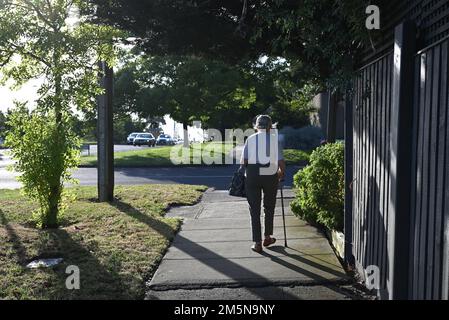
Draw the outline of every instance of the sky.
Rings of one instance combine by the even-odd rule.
[[[10,90],[8,86],[0,86],[0,111],[4,112],[8,109],[14,107],[14,100],[18,100],[22,102],[28,101],[32,106],[37,98],[37,89],[39,88],[43,81],[42,79],[38,79],[34,80],[30,80],[27,84],[23,85],[21,89],[16,91],[14,90]],[[79,20],[77,8],[73,7],[70,12],[69,16],[66,20],[67,26],[75,26]]]
[[[6,87],[0,87],[0,111],[5,112],[9,108],[14,107],[13,101],[18,100],[22,102],[27,101],[31,103],[37,98],[36,92],[37,88],[41,85],[41,80],[34,80],[23,86],[20,90],[16,91],[12,91]],[[165,124],[161,125],[161,128],[165,133],[177,138],[182,137],[183,128],[182,124],[176,122],[168,116],[164,116]],[[197,128],[189,126],[189,139],[197,141],[202,141],[203,133],[202,129]]]
[[[16,91],[11,90],[6,86],[0,86],[0,111],[5,111],[9,108],[11,108],[15,105],[13,103],[15,99],[21,102],[29,101],[32,105],[37,96],[36,92],[41,83],[41,80],[31,80],[20,89]]]

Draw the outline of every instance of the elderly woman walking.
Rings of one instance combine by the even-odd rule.
[[[275,243],[276,239],[272,237],[273,233],[273,227],[274,213],[276,202],[276,198],[279,181],[282,180],[285,174],[285,162],[283,156],[283,151],[278,139],[277,130],[273,130],[273,124],[270,116],[266,115],[259,115],[256,120],[255,128],[258,132],[248,137],[245,143],[240,162],[241,166],[245,168],[246,176],[245,184],[247,200],[249,205],[252,229],[252,239],[254,243],[251,247],[253,251],[259,253],[263,252],[262,245],[266,247]],[[262,243],[260,215],[261,217],[261,209],[262,191],[263,193],[264,221],[264,239]]]

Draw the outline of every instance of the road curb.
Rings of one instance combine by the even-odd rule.
[[[301,280],[293,279],[268,280],[264,281],[254,281],[250,280],[244,281],[216,281],[212,280],[208,281],[206,280],[201,283],[180,283],[176,282],[163,284],[150,284],[150,281],[147,282],[147,293],[150,291],[155,291],[186,290],[196,290],[218,288],[248,288],[271,287],[305,286],[330,285],[346,285],[351,284],[355,281],[351,277],[347,276],[345,277],[339,277],[323,280],[316,280],[305,279]]]

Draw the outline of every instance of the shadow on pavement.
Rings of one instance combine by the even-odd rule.
[[[242,277],[251,279],[259,277],[259,275],[228,260],[223,259],[223,257],[214,253],[211,251],[179,235],[177,237],[179,241],[187,242],[192,249],[200,255],[206,253],[213,256],[214,258],[201,261],[203,263],[223,274],[233,279],[242,278]],[[126,203],[119,201],[115,201],[113,205],[117,207],[122,212],[148,225],[162,235],[167,236],[170,231],[168,226],[161,222],[141,212],[137,209]],[[285,292],[280,288],[273,288],[271,295],[275,294],[284,299],[297,299],[293,296]],[[262,298],[268,298],[268,296],[264,296],[255,288],[247,288],[251,291]],[[262,279],[261,280],[269,281],[269,279]]]
[[[269,296],[266,296],[257,289],[258,287],[265,286],[271,282],[270,279],[262,277],[258,274],[231,261],[215,253],[208,249],[201,246],[178,234],[176,238],[192,250],[179,249],[190,255],[192,258],[200,260],[195,256],[203,256],[207,254],[210,258],[201,260],[201,263],[206,265],[223,274],[236,282],[237,285],[243,286],[253,293],[263,299],[273,298],[273,295],[280,297],[280,298],[290,300],[297,299],[296,297],[284,291],[280,288],[274,287],[273,288]],[[246,282],[241,283],[239,279],[256,279],[252,282]],[[174,243],[173,247],[177,246]],[[214,286],[219,288],[219,285]]]
[[[294,270],[298,269],[297,271],[302,273],[320,282],[327,281],[326,279],[319,276],[296,266],[282,260],[275,256],[269,254],[269,251],[271,251],[283,254],[285,256],[290,257],[300,262],[305,263],[317,269],[319,269],[325,272],[333,275],[337,277],[341,277],[345,278],[347,276],[333,269],[312,261],[304,257],[308,255],[314,257],[314,259],[322,261],[323,263],[330,264],[327,261],[317,258],[316,255],[303,253],[303,255],[292,254],[286,251],[286,249],[282,246],[274,246],[268,248],[264,251],[263,255],[268,257],[275,262],[283,265],[289,268]]]

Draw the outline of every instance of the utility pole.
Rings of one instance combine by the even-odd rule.
[[[113,69],[108,66],[106,62],[99,62],[100,72],[100,86],[104,89],[104,93],[98,97],[98,118],[97,122],[98,138],[98,166],[98,196],[100,202],[110,202],[113,200],[114,190],[114,169],[113,122]]]

